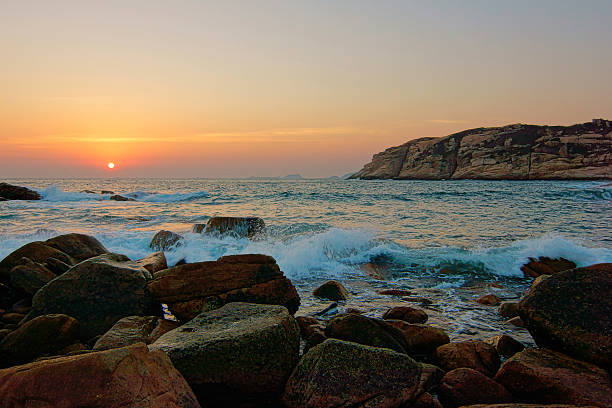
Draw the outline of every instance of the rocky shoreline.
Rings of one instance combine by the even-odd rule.
[[[169,268],[162,250],[136,261],[110,252],[92,236],[69,234],[23,245],[0,262],[0,399],[3,407],[49,406],[136,407],[440,407],[477,406],[488,407],[565,406],[612,407],[612,384],[609,371],[612,367],[612,263],[579,268],[567,260],[535,259],[523,267],[524,274],[535,280],[520,302],[504,302],[492,293],[478,299],[478,307],[496,308],[502,317],[527,328],[538,347],[528,347],[504,333],[487,339],[451,340],[444,328],[431,325],[424,298],[408,304],[402,299],[377,318],[346,307],[342,314],[304,308],[294,284],[286,278],[272,257],[257,254],[226,256],[215,261],[178,264]],[[221,218],[195,228],[204,233],[237,233],[254,240],[266,232],[262,220]],[[328,281],[316,289],[312,296],[341,305],[352,297],[341,281]],[[153,238],[151,248],[169,248],[181,244],[181,236],[165,231]],[[383,296],[409,299],[411,291],[387,289]]]

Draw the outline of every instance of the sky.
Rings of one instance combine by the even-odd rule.
[[[469,128],[520,123],[567,125],[601,117],[612,119],[612,0],[419,1],[361,0],[203,1],[70,0],[18,1],[0,0],[0,177],[225,177],[280,176],[297,173],[307,177],[327,177],[359,170],[377,152],[415,138],[446,135]],[[108,161],[117,165],[110,171]]]

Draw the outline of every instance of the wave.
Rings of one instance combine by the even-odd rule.
[[[38,191],[42,198],[42,200],[54,202],[75,201],[98,201],[106,199],[109,199],[110,195],[103,195],[94,193],[74,192],[63,191],[55,185],[51,185],[45,189]]]
[[[155,203],[160,203],[181,202],[210,197],[210,194],[206,191],[201,191],[190,193],[179,193],[169,194],[138,191],[124,194],[118,194],[125,197],[132,198],[137,201]],[[42,200],[53,202],[95,201],[109,200],[112,194],[104,194],[64,191],[53,184],[45,189],[39,190]]]
[[[154,203],[160,203],[179,202],[195,200],[201,198],[206,198],[210,197],[209,192],[205,191],[201,191],[190,193],[175,193],[171,194],[155,193],[151,193],[139,191],[135,192],[124,194],[124,196],[129,198],[133,198],[138,201]]]

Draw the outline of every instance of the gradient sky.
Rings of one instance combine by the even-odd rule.
[[[407,1],[355,1],[174,1],[0,0],[0,177],[89,176],[212,177],[280,176],[296,172],[309,177],[339,175],[360,169],[378,151],[420,136],[442,136],[468,128],[516,123],[571,124],[602,117],[612,119],[612,0],[540,1]],[[118,166],[112,171],[104,167],[111,160]]]

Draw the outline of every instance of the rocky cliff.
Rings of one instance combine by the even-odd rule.
[[[545,126],[517,124],[494,128],[479,128],[464,131],[440,138],[423,138],[410,141],[400,146],[390,148],[373,156],[373,160],[360,171],[350,177],[354,179],[576,179],[612,179],[612,121],[595,119],[591,122],[569,126]]]

